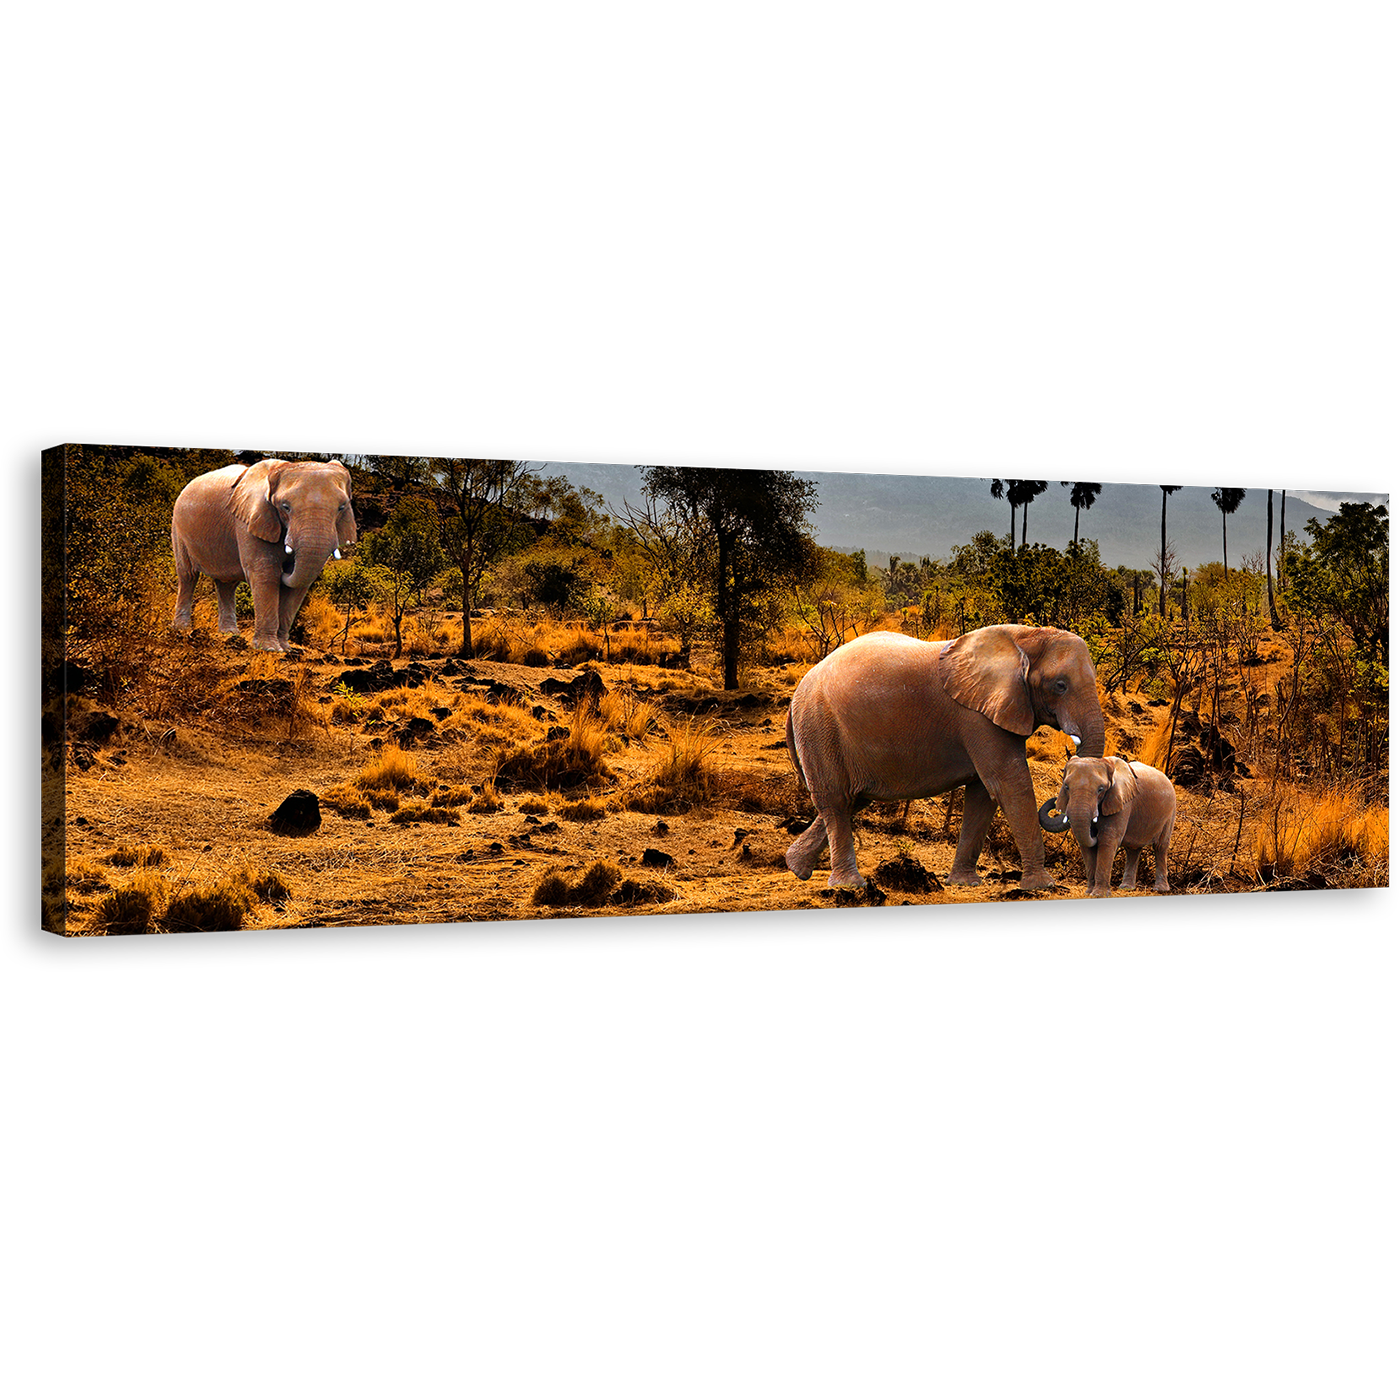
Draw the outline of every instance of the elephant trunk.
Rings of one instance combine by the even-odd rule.
[[[1044,716],[1075,743],[1074,756],[1100,758],[1104,756],[1105,742],[1105,722],[1095,694],[1091,710],[1068,707],[1050,709]]]
[[[1041,827],[1047,832],[1055,834],[1062,833],[1069,828],[1070,822],[1069,816],[1062,812],[1051,815],[1057,804],[1057,798],[1051,798],[1040,807],[1038,814]]]
[[[1101,713],[1096,707],[1094,712],[1084,717],[1075,756],[1084,757],[1103,758],[1105,750],[1105,724]]]
[[[1069,814],[1069,823],[1073,828],[1076,839],[1083,850],[1097,846],[1098,818],[1098,811],[1096,806],[1092,813],[1086,808],[1077,808]]]
[[[339,545],[334,520],[322,524],[318,522],[299,523],[287,533],[284,542],[285,553],[282,585],[289,588],[308,588],[320,575],[327,561]]]

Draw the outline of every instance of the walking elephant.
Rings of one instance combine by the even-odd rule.
[[[247,580],[252,594],[255,618],[252,646],[271,651],[286,651],[291,625],[306,595],[328,561],[357,540],[349,473],[342,463],[266,459],[250,466],[235,464],[203,474],[188,483],[174,504],[171,535],[178,583],[174,628],[189,629],[195,584],[200,573],[212,578],[217,589],[219,629],[227,634],[238,631],[233,597],[239,580]]]
[[[1125,852],[1125,867],[1120,889],[1135,890],[1138,865],[1144,847],[1152,845],[1155,868],[1154,890],[1168,893],[1167,859],[1177,808],[1175,789],[1165,774],[1148,765],[1114,756],[1097,758],[1075,756],[1068,761],[1059,795],[1040,809],[1040,822],[1047,831],[1057,832],[1072,828],[1083,856],[1090,897],[1109,896],[1113,861],[1120,844]]]
[[[830,887],[864,885],[856,860],[852,828],[853,813],[873,801],[907,801],[965,787],[964,816],[949,882],[978,885],[977,862],[998,804],[1004,811],[1022,857],[1022,890],[1051,888],[1025,749],[1026,739],[1042,723],[1061,729],[1087,754],[1103,755],[1105,732],[1094,667],[1082,638],[1052,627],[991,626],[945,642],[923,642],[898,633],[872,632],[839,648],[805,674],[793,696],[787,720],[787,748],[818,812],[814,823],[787,849],[786,864],[799,879],[809,879],[824,846],[831,847]]]

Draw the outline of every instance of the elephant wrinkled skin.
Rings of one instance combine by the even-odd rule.
[[[1056,820],[1042,808],[1041,825],[1051,831],[1073,830],[1083,856],[1090,897],[1109,896],[1113,861],[1120,844],[1126,853],[1121,890],[1135,890],[1139,861],[1144,847],[1153,846],[1156,892],[1168,892],[1167,857],[1176,815],[1176,795],[1170,779],[1150,765],[1117,757],[1094,758],[1077,756],[1068,761],[1059,795],[1053,803],[1062,815]]]
[[[923,642],[899,633],[872,632],[839,648],[804,675],[793,696],[787,722],[788,750],[818,812],[813,824],[787,849],[786,864],[799,879],[809,879],[824,846],[831,845],[831,887],[864,885],[855,856],[851,817],[871,801],[907,801],[965,786],[964,816],[949,883],[980,885],[976,864],[998,804],[1004,810],[1022,859],[1022,890],[1051,888],[1025,749],[1026,738],[1041,724],[1053,725],[1077,741],[1082,753],[1103,754],[1104,725],[1093,664],[1083,639],[1059,629],[993,625],[945,642]]]
[[[172,520],[172,541],[178,585],[174,628],[189,629],[196,578],[203,573],[215,582],[220,631],[238,632],[234,601],[238,581],[246,580],[252,594],[255,618],[252,646],[271,651],[285,651],[292,623],[306,595],[329,559],[357,540],[349,473],[342,463],[266,459],[250,466],[235,464],[203,474],[189,482],[176,500]]]

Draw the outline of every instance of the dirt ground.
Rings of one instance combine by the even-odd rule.
[[[780,668],[756,673],[744,692],[719,692],[698,676],[653,667],[594,665],[606,688],[652,708],[650,731],[639,739],[611,731],[604,760],[612,776],[588,789],[543,792],[499,782],[500,810],[468,810],[506,753],[539,744],[570,723],[569,696],[545,692],[578,679],[580,672],[438,657],[394,664],[390,699],[350,688],[366,669],[320,653],[273,658],[230,649],[214,658],[224,673],[220,702],[166,725],[110,707],[119,724],[106,740],[85,745],[67,765],[66,804],[69,933],[101,932],[102,897],[133,875],[112,862],[122,845],[147,845],[161,852],[159,873],[170,896],[246,870],[275,873],[291,894],[255,900],[243,927],[304,927],[829,907],[835,904],[929,904],[1084,897],[1080,859],[1071,835],[1046,836],[1047,862],[1061,887],[1032,895],[1018,890],[1019,856],[999,815],[981,861],[981,887],[901,888],[888,875],[866,893],[827,890],[825,858],[811,882],[795,880],[782,862],[785,849],[813,812],[792,770],[782,737],[792,674]],[[1240,777],[1199,791],[1182,791],[1170,871],[1174,894],[1258,889],[1250,864],[1252,783]],[[960,821],[960,794],[865,811],[857,825],[861,870],[870,877],[885,861],[947,877]],[[665,734],[688,723],[709,735],[716,799],[691,811],[658,814],[623,807],[669,745]],[[324,796],[345,791],[374,759],[400,743],[409,747],[421,773],[420,803],[457,792],[446,821],[405,821],[384,810],[342,816]],[[1166,709],[1142,695],[1105,697],[1109,752],[1137,756]],[[551,870],[571,884],[600,860],[630,884],[610,902],[590,905],[580,898],[545,907],[531,901]],[[1038,802],[1056,794],[1065,751],[1063,737],[1042,728],[1027,749]],[[267,819],[295,788],[320,795],[322,824],[309,835],[277,834]],[[300,720],[292,720],[293,699],[271,693],[300,686]],[[1151,883],[1151,852],[1144,854],[1139,881]],[[97,705],[79,703],[77,728]],[[590,795],[603,810],[574,807]],[[229,697],[254,706],[240,712]]]

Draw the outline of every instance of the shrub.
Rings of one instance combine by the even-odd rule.
[[[120,845],[108,857],[109,864],[119,867],[155,867],[163,864],[167,857],[162,848],[148,845],[136,846]]]
[[[462,785],[451,785],[440,789],[431,796],[431,805],[435,807],[456,807],[470,803],[474,796],[470,788]]]
[[[386,747],[377,758],[369,763],[355,779],[356,786],[367,791],[412,791],[425,785],[416,757],[413,753],[394,747]]]
[[[497,772],[497,779],[519,786],[544,789],[593,784],[611,779],[613,775],[602,757],[607,744],[607,732],[604,724],[585,704],[574,711],[567,735],[517,750],[502,761]]]
[[[164,922],[171,931],[207,931],[240,929],[252,906],[252,893],[248,885],[240,879],[225,877],[212,884],[180,891],[171,898],[166,910]]]
[[[630,810],[650,813],[671,814],[683,813],[713,800],[717,793],[717,778],[708,760],[721,741],[721,735],[712,722],[692,719],[672,727],[667,737],[667,747],[659,761],[636,788],[623,796],[623,805]]]
[[[606,807],[602,802],[590,798],[562,805],[559,809],[559,815],[567,820],[578,821],[588,821],[601,819],[606,813]]]
[[[546,872],[537,885],[532,896],[532,903],[538,906],[563,906],[571,900],[571,887],[566,879],[556,869],[552,868]]]
[[[436,824],[459,825],[459,818],[455,809],[418,802],[414,802],[399,807],[389,819],[391,823],[402,824],[417,822]]]
[[[573,904],[598,907],[604,904],[621,879],[621,871],[615,866],[600,860],[589,867],[577,881],[570,883],[556,867],[550,867],[541,878],[532,896],[532,903],[538,906],[560,906]]]
[[[1306,792],[1284,786],[1273,795],[1256,829],[1254,851],[1257,874],[1266,881],[1318,876],[1332,883],[1383,885],[1388,881],[1388,808],[1380,805],[1365,806],[1355,794],[1342,789]]]
[[[280,905],[292,897],[292,889],[278,872],[270,870],[256,870],[251,867],[245,867],[242,878],[254,894],[262,901],[276,905]]]
[[[144,934],[152,928],[164,898],[164,881],[159,877],[141,873],[125,885],[111,891],[99,902],[96,920],[108,935]]]
[[[327,790],[320,795],[320,802],[345,818],[363,820],[371,815],[371,807],[359,790],[343,783]]]
[[[522,801],[519,805],[520,812],[525,814],[542,815],[549,811],[548,803],[539,798],[531,797]]]
[[[481,791],[470,803],[467,810],[474,814],[493,814],[501,810],[504,804],[498,793],[493,781],[488,780],[482,787]]]

